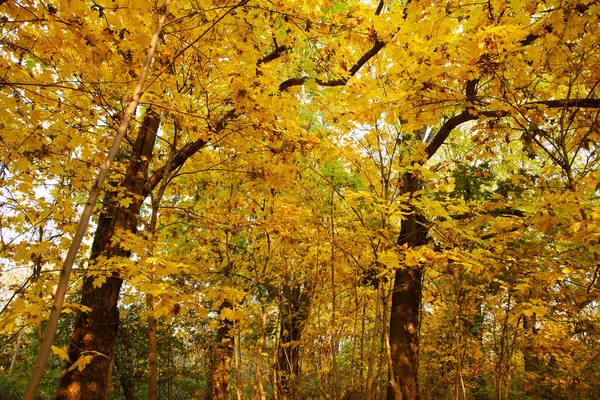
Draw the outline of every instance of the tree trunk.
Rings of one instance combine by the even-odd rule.
[[[528,337],[526,345],[523,350],[524,358],[524,364],[525,372],[527,373],[534,372],[532,373],[538,372],[540,361],[538,357],[533,348],[535,343],[535,338],[537,335],[537,330],[536,325],[537,319],[537,315],[534,313],[530,316],[523,315],[523,326],[525,333]]]
[[[538,381],[541,367],[541,360],[535,350],[536,338],[538,330],[536,327],[537,318],[537,314],[534,313],[530,316],[523,315],[523,328],[525,332],[525,338],[526,342],[524,347],[522,350],[524,358],[524,368],[526,376],[525,392],[528,396],[535,397],[537,390],[535,383]]]
[[[374,327],[369,351],[368,364],[365,399],[370,400],[377,397],[373,394],[373,374],[375,363],[376,341],[380,328],[380,310],[383,287],[383,283],[381,279],[378,279],[377,286],[375,314]]]
[[[149,364],[148,371],[148,400],[158,400],[158,354],[157,335],[158,323],[157,319],[154,315],[154,296],[150,294],[146,294],[146,299],[148,311],[148,315],[147,319],[149,331],[148,334],[148,360]]]
[[[229,385],[231,369],[231,363],[234,351],[234,339],[231,335],[233,326],[233,321],[225,317],[221,322],[217,332],[213,349],[211,356],[207,384],[206,400],[225,400],[229,399]],[[232,304],[225,300],[220,307],[220,313],[226,308],[232,308]]]
[[[414,400],[418,398],[419,327],[419,323],[422,288],[422,266],[411,267],[405,266],[400,266],[395,273],[391,310],[389,339],[392,365],[387,394],[387,400]],[[407,245],[408,249],[416,248],[427,243],[428,229],[425,218],[411,204],[411,211],[402,222],[400,235],[397,244],[401,246]],[[405,173],[403,191],[407,194],[412,194],[421,189],[421,181],[411,173]]]
[[[298,395],[296,382],[296,378],[299,373],[300,365],[300,348],[299,344],[304,326],[309,314],[310,300],[310,294],[311,290],[306,289],[302,291],[299,285],[292,287],[288,285],[283,285],[283,292],[284,301],[280,309],[280,339],[277,364],[279,391],[284,399],[297,399]]]
[[[56,399],[80,399],[84,400],[107,399],[109,393],[115,341],[119,323],[119,312],[117,307],[122,280],[114,270],[102,285],[94,285],[98,275],[89,274],[84,277],[82,288],[82,304],[90,308],[90,312],[78,312],[75,321],[69,349],[69,361],[61,377]],[[131,201],[127,207],[121,205],[116,192],[108,192],[105,196],[105,208],[99,218],[91,253],[90,264],[93,268],[94,261],[102,257],[107,259],[113,257],[128,257],[130,252],[122,248],[117,235],[121,232],[136,233],[137,219],[146,191],[148,166],[152,157],[154,144],[160,121],[160,116],[149,109],[146,114],[129,157],[130,161],[120,187],[120,192],[130,196]],[[91,361],[83,370],[73,365],[83,356],[92,356]]]
[[[262,354],[265,342],[266,331],[267,315],[267,310],[263,300],[261,298],[261,324],[260,335],[258,341],[256,353],[256,377],[259,396],[261,400],[266,400],[266,393],[264,388],[262,372]]]
[[[23,332],[22,328],[19,332],[15,346],[13,354],[7,373],[9,377],[15,364],[17,360],[19,352],[20,351]]]

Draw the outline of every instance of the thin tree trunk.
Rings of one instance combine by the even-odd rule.
[[[360,355],[359,365],[360,371],[360,382],[362,383],[362,387],[360,393],[361,397],[366,398],[367,394],[363,391],[366,390],[367,383],[364,379],[364,363],[365,355],[364,351],[365,333],[365,326],[366,310],[367,302],[363,300],[362,316],[361,321],[361,326],[360,349],[359,351]]]
[[[146,294],[146,299],[148,314],[147,320],[149,329],[148,336],[148,349],[149,353],[148,358],[149,363],[148,376],[148,400],[158,400],[158,388],[157,384],[158,378],[158,361],[157,338],[157,330],[158,326],[156,317],[154,315],[154,296],[150,294]]]
[[[148,400],[158,400],[158,352],[157,339],[158,321],[155,316],[154,303],[154,296],[149,293],[146,296],[147,311],[148,313],[147,321],[149,330],[148,335],[148,359],[149,363],[148,376]],[[150,255],[154,257],[154,244],[156,229],[158,218],[158,213],[163,196],[169,181],[170,181],[171,165],[175,156],[177,147],[177,124],[175,123],[175,130],[168,161],[165,166],[164,177],[155,196],[150,192],[151,197],[152,211],[150,222],[148,228],[148,241],[150,244]],[[156,268],[152,266],[152,273],[154,273]]]
[[[273,393],[273,400],[279,400],[279,396],[278,389],[280,386],[279,380],[278,366],[279,338],[276,334],[275,341],[275,345],[274,350],[272,356],[272,377],[273,383],[272,381]],[[280,314],[278,314],[276,325],[277,327],[279,324]]]
[[[353,329],[352,348],[350,356],[351,363],[350,368],[350,387],[352,391],[355,391],[356,385],[356,376],[355,369],[358,363],[356,359],[358,343],[358,339],[356,335],[358,325],[359,315],[359,310],[360,310],[357,291],[358,283],[355,278],[354,289],[354,314]]]
[[[117,307],[122,280],[117,273],[111,272],[103,284],[97,283],[98,275],[87,274],[84,278],[82,288],[82,304],[90,308],[91,312],[78,312],[75,321],[69,349],[69,361],[61,377],[56,399],[78,399],[87,400],[108,398],[114,353],[114,348],[119,322],[119,312]],[[127,208],[120,206],[114,192],[107,193],[105,197],[105,209],[99,218],[90,258],[91,265],[101,257],[108,259],[112,257],[128,257],[130,252],[122,248],[116,234],[121,231],[135,233],[137,229],[137,220],[143,200],[147,178],[148,165],[152,157],[154,144],[160,121],[160,115],[149,109],[147,112],[133,147],[125,177],[120,189],[131,197],[131,202]],[[82,370],[72,366],[84,356],[92,357],[90,363]]]
[[[267,316],[265,304],[261,304],[261,327],[260,334],[257,346],[256,365],[257,383],[259,394],[261,400],[266,400],[266,395],[263,383],[262,368],[262,355],[265,339]]]
[[[63,264],[44,338],[40,345],[38,353],[28,385],[23,396],[23,400],[33,400],[37,392],[51,349],[52,344],[57,331],[59,318],[62,311],[72,269],[80,246],[88,226],[96,201],[100,194],[101,188],[108,173],[111,165],[117,155],[122,140],[136,111],[157,45],[160,34],[169,12],[170,0],[166,0],[164,9],[147,51],[146,58],[137,83],[132,95],[132,99],[129,104],[115,138],[90,192],[74,237]],[[63,397],[71,392],[70,398],[80,398],[82,389],[74,388],[68,392],[63,391]],[[98,395],[106,397],[108,392],[103,393],[98,392]],[[96,397],[87,397],[91,400]]]
[[[382,286],[383,284],[381,279],[378,279],[376,298],[375,315],[374,328],[371,341],[371,345],[369,351],[369,357],[367,374],[366,389],[366,400],[371,400],[373,397],[373,373],[375,360],[376,344],[376,339],[378,335],[380,328],[380,308],[382,296]]]
[[[7,373],[8,376],[10,376],[12,370],[15,364],[21,347],[21,343],[22,339],[23,330],[22,328],[19,332],[15,346],[13,354]]]
[[[537,323],[537,315],[534,313],[530,316],[523,315],[523,328],[527,337],[527,342],[523,350],[524,360],[524,368],[526,373],[534,373],[538,372],[540,365],[540,360],[533,348],[537,334],[536,321]]]
[[[461,334],[455,324],[455,342],[457,362],[456,363],[455,381],[454,390],[454,400],[466,400],[466,393],[464,384],[463,373],[463,366],[464,352],[462,346]]]
[[[167,389],[167,400],[173,400],[173,382],[172,384],[173,376],[173,371],[174,367],[173,354],[172,343],[173,333],[171,325],[168,330],[168,337],[169,339],[168,344],[167,367],[166,375]]]
[[[338,390],[337,386],[338,382],[337,349],[337,336],[336,332],[337,328],[336,319],[336,295],[335,272],[335,236],[334,213],[334,192],[332,189],[331,196],[331,212],[330,216],[331,222],[331,258],[330,269],[331,279],[332,301],[331,324],[331,343],[332,365],[331,374],[332,372],[332,384],[331,388],[332,392],[331,397],[333,400],[337,400],[338,396]]]
[[[238,332],[235,319],[233,322],[234,338],[234,363],[235,367],[236,391],[236,400],[242,400],[241,391],[242,384],[241,380],[240,359],[240,332]]]

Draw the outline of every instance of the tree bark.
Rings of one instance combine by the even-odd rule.
[[[390,332],[389,336],[392,367],[390,373],[387,395],[387,400],[414,400],[418,398],[418,377],[420,312],[422,288],[422,266],[402,266],[395,272],[390,321]],[[397,243],[400,247],[406,245],[408,249],[415,248],[426,244],[428,232],[427,222],[423,215],[411,205],[411,211],[402,222],[400,235]],[[407,194],[412,194],[421,189],[422,185],[418,178],[411,173],[405,173],[404,178],[403,192]]]
[[[534,313],[530,316],[523,315],[523,328],[525,332],[525,337],[526,343],[522,350],[524,359],[524,367],[526,378],[525,392],[528,396],[535,397],[537,390],[535,383],[538,380],[536,375],[540,374],[541,364],[541,360],[535,350],[536,338],[538,330],[536,327],[537,319],[537,314]]]
[[[154,296],[147,294],[146,299],[148,314],[147,320],[149,329],[148,336],[148,353],[149,351],[148,360],[149,364],[148,371],[148,400],[158,400],[158,352],[157,337],[158,323],[157,319],[154,315]]]
[[[75,321],[69,349],[69,360],[61,378],[55,399],[77,399],[88,400],[108,398],[114,354],[114,348],[119,322],[119,312],[117,307],[122,280],[114,270],[102,285],[94,285],[97,275],[89,274],[84,277],[82,288],[82,305],[92,308],[90,312],[78,312]],[[123,232],[136,233],[137,220],[145,194],[148,175],[148,166],[153,154],[153,148],[160,121],[160,115],[149,109],[146,114],[129,157],[129,164],[120,187],[121,192],[129,196],[131,201],[127,207],[120,205],[115,192],[108,192],[105,196],[105,208],[99,219],[94,239],[90,260],[91,267],[100,256],[107,259],[113,257],[129,257],[130,252],[122,248],[117,235]],[[83,356],[93,356],[90,362],[82,371],[73,365]]]
[[[283,290],[284,301],[280,309],[280,339],[277,360],[277,364],[279,391],[283,398],[294,400],[298,398],[296,379],[300,369],[300,342],[302,333],[309,313],[310,301],[310,294],[311,290],[306,289],[302,291],[299,285],[292,286],[284,285]]]
[[[217,332],[210,362],[206,398],[208,400],[225,400],[229,399],[229,385],[231,369],[231,364],[234,351],[234,339],[231,335],[233,326],[233,321],[225,317],[221,322]],[[227,308],[232,308],[232,304],[225,299],[220,307],[220,313]]]
[[[9,377],[15,364],[17,360],[21,347],[21,343],[22,339],[23,330],[22,328],[19,332],[15,346],[13,354],[7,373]]]
[[[377,279],[377,286],[376,300],[375,313],[374,328],[373,330],[369,352],[367,376],[365,394],[365,399],[370,400],[376,397],[373,391],[373,373],[375,365],[376,341],[380,328],[380,321],[381,323],[380,313],[381,303],[383,287],[383,283],[381,279]]]

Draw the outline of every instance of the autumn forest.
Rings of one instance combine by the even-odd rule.
[[[0,398],[9,400],[184,399],[478,400],[599,399],[600,387],[600,2],[593,0],[0,0]]]

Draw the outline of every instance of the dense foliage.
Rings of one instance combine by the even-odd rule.
[[[21,398],[28,384],[42,398],[75,399],[227,399],[231,398],[432,399],[600,399],[599,273],[600,269],[599,133],[600,125],[600,3],[590,0],[491,0],[483,2],[456,0],[240,1],[0,0],[0,398]],[[63,263],[87,201],[96,207],[71,273]],[[94,181],[113,142],[120,146],[105,181]],[[35,364],[46,371],[40,384],[30,377]],[[47,364],[42,358],[44,337],[53,344]],[[68,283],[65,303],[60,299],[61,275]],[[55,337],[50,311],[61,314]]]

